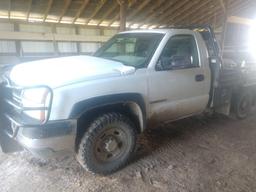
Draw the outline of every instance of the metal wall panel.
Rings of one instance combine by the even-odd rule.
[[[34,32],[47,33],[51,33],[52,31],[51,26],[42,25],[24,24],[19,24],[19,31],[26,32]]]
[[[60,53],[77,53],[77,46],[75,42],[58,42],[58,49]]]
[[[0,43],[0,51],[1,55],[3,53],[16,53],[16,48],[15,41],[5,41],[1,40]]]
[[[14,31],[14,24],[8,23],[0,23],[0,31]]]
[[[56,27],[56,33],[63,34],[71,34],[75,35],[76,33],[75,28],[70,26],[71,27]]]
[[[99,43],[80,43],[80,52],[83,53],[94,53],[99,47],[100,49],[101,44]]]
[[[79,35],[87,35],[91,36],[100,35],[100,29],[92,29],[82,28],[78,28],[78,31]]]
[[[53,42],[47,42],[37,41],[39,42],[35,41],[21,41],[22,52],[27,53],[54,53],[54,47]]]
[[[113,29],[104,29],[103,34],[107,36],[111,36],[115,35],[118,31]]]

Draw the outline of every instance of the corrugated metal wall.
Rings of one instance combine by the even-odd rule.
[[[40,58],[61,56],[66,55],[90,54],[96,51],[102,44],[98,42],[79,42],[57,41],[40,41],[32,40],[34,41],[22,40],[4,40],[0,38],[0,64],[16,63],[20,61],[28,60],[32,60]],[[95,36],[112,36],[118,32],[114,29],[92,28],[87,28],[82,26],[78,26],[58,25],[59,26],[51,25],[43,25],[28,23],[0,23],[0,31],[20,32],[45,33],[50,33],[74,35]]]

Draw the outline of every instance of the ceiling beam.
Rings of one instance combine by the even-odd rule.
[[[112,14],[115,10],[116,8],[117,10],[118,4],[116,3],[113,5],[112,5],[110,9],[107,9],[107,10],[103,15],[99,22],[97,24],[98,27],[105,19],[106,21],[106,18]]]
[[[99,4],[97,5],[95,9],[91,15],[87,20],[85,23],[86,24],[88,24],[93,18],[93,17],[97,16],[96,15],[105,4],[106,2],[106,0],[101,0]]]
[[[224,14],[222,9],[219,9],[219,6],[214,6],[216,7],[212,10],[216,10],[210,15],[205,15],[200,17],[199,20],[195,21],[198,23],[199,22],[200,24],[200,22],[205,24],[206,23],[210,23],[208,22],[212,19],[216,20],[217,25],[218,27],[222,25],[223,23],[222,19],[221,18],[223,17],[223,13]],[[232,11],[230,11],[236,7],[239,7],[244,0],[240,1],[242,2],[235,1],[231,2],[227,8],[228,8],[228,11],[231,15],[232,13]]]
[[[215,9],[218,9],[219,11],[219,7],[213,4],[215,2],[209,1],[208,0],[207,4],[204,5],[199,9],[187,18],[182,20],[183,21],[178,23],[178,21],[174,23],[177,24],[183,24],[187,23],[192,24],[190,23],[196,24],[196,21],[200,19],[202,18],[200,17],[207,18],[209,11],[210,10],[214,12],[215,12]]]
[[[11,0],[7,1],[9,2],[8,7],[8,19],[10,19],[11,9]]]
[[[187,22],[189,19],[190,18],[195,14],[199,12],[197,11],[203,10],[207,7],[208,7],[210,2],[205,0],[202,3],[200,0],[198,4],[200,5],[195,6],[192,10],[185,13],[176,19],[175,20],[175,24],[179,24],[180,23],[184,24],[186,20]]]
[[[157,19],[158,20],[165,17],[165,15],[164,15],[168,10],[169,9],[174,5],[180,1],[181,0],[177,0],[175,1],[168,1],[168,3],[166,4],[164,3],[160,8],[160,10],[156,11],[156,13],[151,15],[151,16],[148,17],[145,21],[145,23],[149,23],[151,21],[151,22],[152,24],[148,26],[151,26],[157,23]],[[156,20],[154,21],[151,20]]]
[[[120,0],[119,1],[120,7],[120,24],[119,31],[125,31],[126,29],[126,22],[127,6],[127,1],[125,0],[120,1]]]
[[[133,10],[131,13],[131,14],[128,15],[127,20],[133,20],[136,15],[148,5],[151,1],[152,0],[144,0],[138,7],[138,8]]]
[[[28,7],[26,17],[26,21],[30,20],[29,19],[31,8],[32,4],[32,0],[28,0]]]
[[[76,21],[78,19],[85,9],[89,2],[89,0],[84,0],[81,6],[78,10],[74,18],[73,19],[72,23],[73,25]]]
[[[150,21],[150,17],[152,16],[155,17],[155,11],[156,13],[159,7],[160,9],[161,5],[166,1],[164,0],[158,0],[157,2],[153,4],[150,8],[144,11],[142,17],[141,17],[137,19],[135,20],[137,21],[131,22],[130,23],[128,27],[130,27],[134,24],[136,23],[134,22],[139,23],[142,21],[144,22],[137,27],[139,28],[145,24],[147,24],[148,21]]]
[[[157,24],[156,28],[164,24],[169,24],[170,20],[171,22],[173,18],[171,17],[172,18],[168,18],[173,15],[173,12],[176,16],[176,12],[177,12],[181,11],[179,9],[183,7],[189,0],[184,0],[179,3],[175,4],[171,11],[168,12],[168,11],[164,13],[162,17],[158,20],[158,26]]]
[[[180,10],[175,13],[172,17],[171,20],[174,22],[179,18],[187,13],[189,13],[191,9],[195,8],[193,7],[198,7],[198,6],[200,2],[200,0],[194,0],[194,1],[184,6],[182,7],[184,8],[180,8]]]
[[[65,0],[64,3],[64,5],[58,20],[58,23],[60,23],[63,17],[66,13],[66,12],[68,9],[72,1],[73,0]]]
[[[226,6],[224,0],[219,0],[220,5],[224,13],[226,13]]]
[[[44,14],[43,21],[44,23],[45,21],[52,6],[53,0],[48,0],[48,4]]]
[[[114,22],[118,20],[119,17],[120,19],[120,11],[118,11],[118,13],[112,18],[114,19],[111,19],[108,25],[109,28]],[[135,1],[130,1],[129,3],[129,7],[133,5],[136,1],[134,0]],[[117,1],[119,5],[120,8],[120,0],[117,0]]]

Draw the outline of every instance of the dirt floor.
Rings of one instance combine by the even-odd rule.
[[[160,128],[148,131],[141,136],[134,159],[126,168],[114,174],[107,177],[93,175],[82,170],[78,164],[74,159],[69,157],[47,161],[37,159],[33,157],[27,152],[23,152],[10,155],[0,154],[0,192],[45,192],[74,191],[78,192],[95,191],[107,191],[111,192],[118,191],[124,192],[129,191],[165,191],[176,192],[191,191],[196,192],[200,191],[205,192],[211,191],[232,192],[245,192],[256,191],[256,115],[242,121],[230,119],[223,117],[194,117]]]

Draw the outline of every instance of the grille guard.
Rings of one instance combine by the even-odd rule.
[[[24,87],[14,86],[10,85],[10,84],[9,80],[5,77],[4,78],[5,80],[2,86],[1,85],[2,90],[0,90],[2,96],[1,101],[2,99],[1,113],[2,119],[3,118],[10,122],[11,127],[12,131],[11,132],[6,130],[7,134],[12,138],[16,137],[19,128],[22,127],[32,127],[45,125],[49,120],[51,111],[53,96],[53,91],[49,86],[43,85]],[[39,88],[43,88],[47,90],[49,94],[49,106],[45,107],[38,106],[34,107],[23,107],[21,101],[21,95],[17,95],[14,93],[20,93],[23,91],[30,89],[37,89]],[[44,121],[42,123],[40,120],[36,120],[32,118],[27,116],[24,112],[29,111],[41,111],[44,110],[47,114]]]

